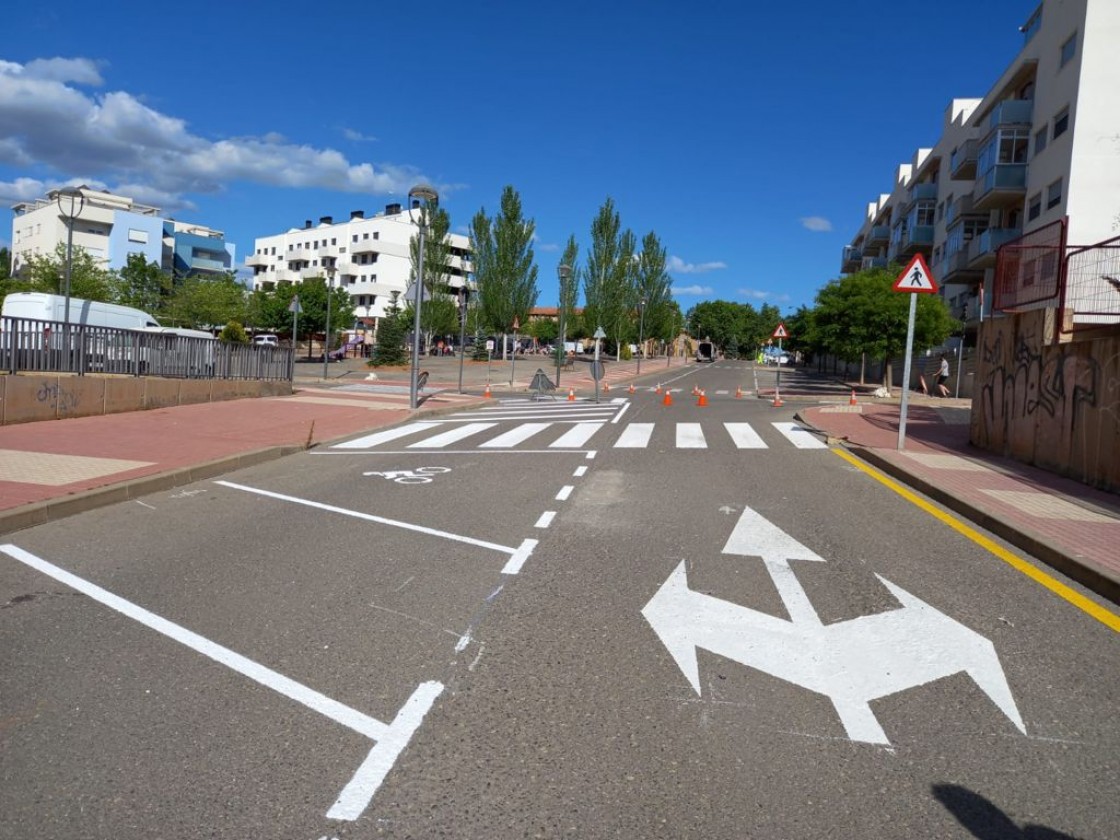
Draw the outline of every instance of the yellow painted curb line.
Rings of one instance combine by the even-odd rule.
[[[880,472],[870,467],[845,450],[833,447],[831,451],[893,491],[988,551],[1014,568],[1116,632],[1120,632],[1120,616],[1103,607],[1012,553],[949,514],[940,510]]]

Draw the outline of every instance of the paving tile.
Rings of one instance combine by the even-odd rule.
[[[151,462],[9,450],[0,450],[0,481],[52,486],[61,486],[150,466]]]
[[[1028,491],[1015,491],[980,488],[981,492],[1033,517],[1048,519],[1106,523],[1115,524],[1120,528],[1120,519],[1093,511],[1051,494]]]
[[[990,468],[984,465],[960,456],[934,453],[925,453],[903,452],[902,456],[912,460],[925,467],[937,470],[946,470],[980,472],[989,472]]]

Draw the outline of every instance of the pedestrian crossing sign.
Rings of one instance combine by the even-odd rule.
[[[906,268],[900,273],[892,287],[893,291],[907,293],[937,293],[938,287],[921,253],[917,253]]]
[[[772,334],[772,338],[788,338],[789,335],[783,323],[779,323],[779,324]]]

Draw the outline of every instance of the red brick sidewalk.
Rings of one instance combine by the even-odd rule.
[[[927,404],[909,405],[904,451],[898,451],[899,406],[895,404],[861,404],[857,406],[827,406],[804,409],[799,415],[805,423],[840,441],[861,457],[1049,564],[1115,602],[1120,600],[1120,498],[1059,476],[973,447],[969,442],[968,409]]]

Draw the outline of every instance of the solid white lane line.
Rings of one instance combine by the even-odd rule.
[[[570,485],[565,485],[554,498],[558,501],[566,501],[574,490],[574,486]]]
[[[371,447],[415,433],[423,432],[441,425],[437,422],[416,422],[361,437],[332,446],[331,449],[359,449]]]
[[[737,448],[742,449],[761,449],[768,448],[767,445],[753,428],[747,423],[724,423],[725,426]]]
[[[135,621],[299,703],[352,730],[375,740],[384,739],[391,727],[272,670],[200,635],[153,613],[9,543],[0,547],[0,551]]]
[[[551,444],[549,448],[577,448],[583,446],[605,423],[579,423]]]
[[[556,515],[556,511],[545,511],[535,524],[535,528],[548,528],[552,522]]]
[[[776,422],[771,423],[776,429],[799,449],[827,449],[828,445],[816,437],[804,427],[792,422]]]
[[[511,448],[521,443],[551,425],[550,423],[523,423],[515,428],[481,444],[480,447],[491,448]]]
[[[304,506],[404,529],[509,554],[515,554],[519,549],[494,543],[409,523],[402,522],[339,507],[225,481],[215,481],[218,485]]]
[[[409,445],[408,449],[417,448],[438,448],[443,447],[490,428],[497,424],[489,422],[485,423],[470,423],[433,436]]]
[[[692,448],[707,448],[706,441],[700,423],[678,423],[676,426],[676,444],[677,448],[685,449]]]
[[[625,413],[629,408],[631,404],[627,401],[621,400],[616,400],[613,402],[623,402],[622,408],[618,412],[616,416],[610,421],[613,424],[618,424]]]
[[[615,448],[645,448],[648,446],[655,424],[651,423],[631,423],[626,428],[615,444]]]

